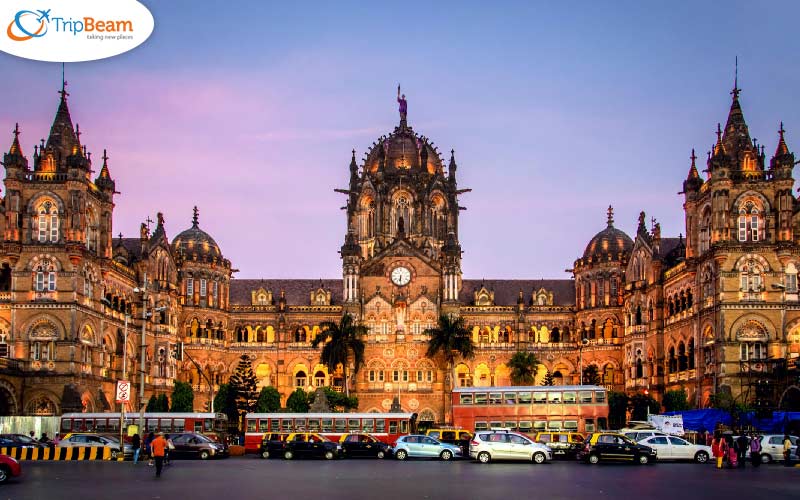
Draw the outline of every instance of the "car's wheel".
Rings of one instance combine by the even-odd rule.
[[[489,453],[485,451],[479,453],[477,457],[478,461],[485,464],[490,462],[491,461],[491,457]]]
[[[764,464],[768,464],[772,462],[772,458],[771,455],[767,454],[762,454],[761,457],[761,462]]]
[[[284,454],[284,459],[287,460],[292,460],[294,457],[293,452],[289,450],[286,450]]]
[[[270,456],[270,454],[268,450],[263,450],[261,454],[261,458],[266,459],[268,459]]]
[[[402,450],[398,450],[395,455],[398,461],[399,460],[405,460],[407,457],[408,456],[406,451],[401,449]]]
[[[641,465],[645,465],[649,463],[649,458],[647,455],[641,454],[643,455],[639,455],[636,460]]]
[[[698,451],[700,452],[697,452],[694,458],[695,462],[700,464],[707,463],[709,459],[709,456],[707,452],[703,451]]]
[[[208,459],[210,455],[208,451],[206,450],[202,450],[199,455],[199,458],[202,460],[206,460]]]
[[[385,458],[385,452],[383,450],[379,450],[381,451],[378,451],[377,456],[378,459],[382,459]]]
[[[600,460],[600,458],[599,456],[595,454],[591,454],[588,458],[588,462],[591,464],[598,464]]]
[[[533,456],[533,462],[537,464],[541,464],[545,462],[546,461],[546,457],[544,453],[540,452],[536,452]]]
[[[324,458],[327,460],[331,460],[333,459],[335,455],[334,455],[333,451],[329,450],[327,450],[324,455]]]
[[[0,466],[0,484],[6,483],[10,478],[11,477],[10,470],[5,466]]]
[[[452,459],[453,455],[452,451],[448,450],[443,450],[440,455],[440,459],[444,461],[448,461]]]

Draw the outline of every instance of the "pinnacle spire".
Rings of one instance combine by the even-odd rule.
[[[780,124],[779,135],[779,142],[776,151],[775,156],[777,156],[789,154],[789,150],[784,138],[785,132],[782,120]]]
[[[610,204],[607,210],[607,225],[609,228],[613,227],[614,221],[614,213],[613,206],[611,205]]]
[[[696,166],[696,161],[697,157],[695,153],[695,149],[693,147],[692,152],[690,159],[691,160],[691,164],[688,177],[690,179],[694,179],[699,178],[699,173]]]
[[[80,141],[72,122],[67,100],[66,82],[62,81],[62,86],[60,103],[55,116],[45,148],[54,155],[54,159],[61,162],[65,161],[68,156],[80,153]]]
[[[726,153],[735,158],[739,150],[752,149],[752,142],[739,100],[739,95],[741,91],[738,85],[738,56],[736,62],[734,87],[731,92],[732,100],[731,106],[722,138]]]
[[[198,228],[199,226],[199,211],[197,206],[194,206],[193,209],[192,228]]]
[[[14,155],[18,155],[23,156],[23,154],[19,139],[20,132],[18,123],[16,122],[14,132],[13,130],[14,138],[11,147],[8,154]]]
[[[100,172],[99,177],[105,179],[110,179],[110,174],[108,166],[108,161],[109,157],[106,149],[104,149],[102,158],[103,160],[103,164]]]

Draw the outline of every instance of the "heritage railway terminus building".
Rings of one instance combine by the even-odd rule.
[[[542,362],[537,384],[549,369],[558,384],[577,384],[580,353],[585,366],[596,365],[606,388],[631,394],[647,391],[659,398],[665,390],[685,388],[694,405],[705,406],[712,394],[729,392],[734,398],[751,399],[747,378],[767,368],[769,360],[790,358],[800,353],[800,308],[797,275],[800,264],[800,205],[793,193],[793,157],[780,130],[773,156],[751,139],[735,88],[730,111],[707,161],[707,175],[700,175],[693,155],[683,187],[686,237],[662,237],[658,223],[648,227],[642,212],[634,238],[615,227],[611,207],[604,226],[574,262],[572,280],[469,280],[461,277],[457,164],[452,153],[447,165],[429,139],[413,130],[404,117],[390,134],[377,138],[360,166],[354,154],[350,163],[344,240],[341,248],[342,280],[233,279],[231,264],[213,238],[201,228],[196,210],[190,227],[169,241],[160,213],[153,232],[143,223],[139,238],[115,237],[112,230],[115,186],[105,153],[98,177],[91,179],[93,159],[81,143],[63,91],[48,139],[33,147],[33,156],[24,155],[17,129],[3,161],[5,172],[0,224],[0,415],[113,410],[115,380],[122,378],[124,321],[128,317],[127,373],[134,386],[134,408],[138,408],[139,373],[146,371],[144,397],[171,391],[174,379],[188,381],[195,387],[195,409],[202,409],[209,398],[209,386],[192,363],[172,358],[173,345],[181,341],[215,386],[228,380],[243,353],[249,355],[260,384],[276,386],[285,399],[296,387],[343,386],[342,372],[330,373],[319,361],[319,350],[309,346],[323,320],[337,321],[347,311],[369,328],[364,367],[349,381],[363,412],[388,410],[398,394],[403,410],[418,413],[421,421],[449,421],[445,401],[450,383],[444,365],[427,358],[425,329],[434,325],[440,312],[463,315],[478,346],[476,358],[457,363],[455,386],[510,386],[508,359],[518,350],[533,350]],[[145,363],[141,364],[142,293],[133,290],[146,282],[148,310],[157,310],[147,321]]]

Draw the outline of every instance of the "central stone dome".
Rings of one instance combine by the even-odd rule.
[[[438,151],[427,137],[417,134],[411,127],[402,122],[387,136],[380,137],[372,146],[367,155],[365,163],[365,170],[370,173],[385,172],[397,172],[408,171],[412,173],[425,173],[433,175],[443,172],[443,163]]]

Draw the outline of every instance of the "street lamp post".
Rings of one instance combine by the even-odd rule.
[[[578,346],[579,350],[579,386],[583,386],[583,373],[582,352],[583,348],[589,344],[588,339],[583,338]]]
[[[121,380],[126,382],[127,378],[127,339],[129,315],[126,310],[124,317],[123,350],[122,375]],[[120,402],[120,446],[123,446],[124,440],[124,430],[125,402]],[[107,307],[112,307],[111,301],[110,303],[105,297],[101,299],[101,303]]]
[[[140,414],[139,429],[141,433],[144,429],[144,419],[145,399],[144,394],[145,390],[146,360],[146,334],[147,320],[149,316],[147,309],[147,272],[143,273],[143,283],[142,288],[134,288],[134,293],[142,293],[142,315],[141,348],[140,385],[139,390]],[[166,307],[153,308],[153,312],[164,311]]]

